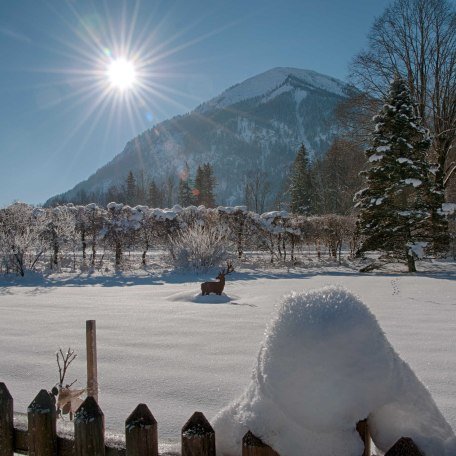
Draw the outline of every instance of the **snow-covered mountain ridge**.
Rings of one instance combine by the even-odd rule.
[[[67,192],[51,199],[45,204],[75,200],[82,193],[95,193],[107,190],[110,186],[122,184],[130,170],[137,175],[141,171],[158,183],[164,183],[172,175],[176,181],[187,163],[193,176],[199,164],[208,162],[213,166],[217,182],[216,195],[218,203],[227,205],[243,203],[243,187],[248,176],[257,173],[265,174],[270,182],[270,199],[279,192],[285,176],[300,144],[305,143],[311,157],[318,157],[324,155],[337,132],[334,116],[335,106],[347,96],[352,88],[340,80],[311,71],[293,68],[274,68],[233,86],[214,98],[198,106],[194,111],[160,123],[128,142],[123,151],[110,162]]]
[[[293,89],[293,85],[289,84],[290,78],[300,82],[304,86],[309,86],[310,89],[322,90],[345,97],[347,93],[346,90],[346,84],[334,78],[320,74],[314,71],[287,67],[276,67],[259,75],[249,78],[243,82],[235,85],[228,89],[218,96],[199,106],[196,110],[203,113],[214,109],[225,108],[246,100],[258,97],[263,97],[267,98]]]

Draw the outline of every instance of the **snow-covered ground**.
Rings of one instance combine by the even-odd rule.
[[[348,268],[332,267],[314,269],[261,271],[239,268],[227,278],[224,296],[200,296],[199,280],[210,278],[173,274],[86,277],[69,275],[45,279],[29,277],[12,285],[2,278],[0,284],[0,381],[5,382],[14,398],[16,411],[24,411],[41,387],[49,389],[59,380],[54,352],[59,348],[73,347],[79,355],[70,368],[67,381],[78,379],[77,386],[85,385],[85,319],[96,319],[100,392],[100,405],[105,414],[106,428],[113,431],[122,431],[125,419],[139,402],[147,403],[159,424],[159,438],[164,441],[178,440],[180,428],[195,410],[203,411],[209,419],[241,394],[249,383],[260,345],[275,305],[291,290],[305,291],[327,285],[342,285],[359,296],[374,314],[392,346],[426,386],[449,424],[456,430],[456,264],[433,263],[425,266],[428,272],[415,274],[360,274]]]

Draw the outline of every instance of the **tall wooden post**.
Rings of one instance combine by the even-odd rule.
[[[94,398],[92,396],[88,396],[76,412],[74,422],[75,446],[75,456],[105,456],[104,427],[104,415]]]
[[[212,427],[205,417],[202,412],[195,412],[182,429],[181,440],[181,452],[182,456],[215,456],[216,452],[215,447],[215,433]]]
[[[98,403],[98,388],[97,365],[97,357],[96,334],[96,320],[86,320],[86,339],[87,361],[87,395],[93,397]]]
[[[157,422],[148,408],[146,404],[139,404],[127,419],[125,424],[126,446],[126,456],[158,456],[158,441]]]
[[[0,382],[0,456],[13,456],[14,453],[13,448],[14,425],[13,420],[13,399],[6,386],[3,382]]]
[[[28,454],[31,456],[55,456],[57,453],[56,415],[55,401],[47,391],[42,389],[28,407]]]

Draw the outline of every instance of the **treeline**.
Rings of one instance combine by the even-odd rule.
[[[340,259],[343,244],[353,253],[356,248],[354,233],[355,223],[352,217],[333,215],[314,217],[292,215],[285,211],[276,211],[260,214],[250,211],[244,206],[211,208],[191,206],[184,208],[177,206],[167,210],[139,206],[133,207],[119,203],[110,203],[104,208],[93,203],[82,206],[68,205],[51,208],[36,208],[23,203],[16,203],[0,210],[0,270],[4,273],[17,273],[23,276],[27,270],[39,269],[58,270],[64,261],[74,271],[84,270],[111,263],[117,268],[123,268],[126,251],[140,252],[138,263],[147,264],[148,252],[153,249],[165,253],[172,265],[182,267],[195,263],[195,256],[201,255],[202,251],[212,247],[209,257],[218,258],[216,250],[221,244],[232,257],[243,258],[245,251],[250,250],[266,252],[270,263],[277,261],[289,261],[294,265],[311,252],[319,257],[325,254],[334,259]],[[193,245],[182,243],[188,238]],[[192,235],[185,237],[186,232]]]
[[[103,206],[114,200],[131,206],[140,205],[147,205],[151,207],[171,207],[177,204],[182,206],[197,205],[204,205],[208,207],[215,207],[214,189],[216,185],[213,168],[208,162],[197,167],[195,178],[192,178],[187,162],[178,175],[170,175],[162,181],[158,181],[150,177],[143,171],[136,174],[129,170],[125,177],[124,181],[116,185],[112,185],[105,190],[101,189],[90,193],[81,188],[75,196],[69,199],[59,195],[51,199],[46,206],[53,207],[69,203],[77,205],[94,203]]]
[[[250,211],[261,213],[272,210],[290,210],[299,214],[318,215],[330,213],[346,215],[352,212],[354,194],[359,190],[362,182],[359,173],[365,165],[366,160],[362,148],[346,139],[336,139],[325,156],[311,161],[307,157],[305,177],[300,186],[309,195],[309,206],[297,210],[293,202],[293,192],[294,182],[302,176],[297,172],[298,162],[293,163],[279,187],[279,192],[273,192],[274,182],[277,178],[270,172],[259,170],[250,170],[245,172],[242,188],[234,191],[239,195],[237,204],[245,205]],[[169,208],[177,204],[183,207],[203,205],[212,208],[225,202],[217,200],[217,185],[212,164],[204,163],[197,168],[195,173],[186,163],[177,175],[169,175],[165,180],[157,181],[151,178],[143,171],[136,173],[128,171],[123,182],[109,187],[106,191],[88,192],[80,190],[68,201],[60,195],[52,199],[47,206],[56,206],[69,203],[78,205],[93,203],[103,206],[112,201],[120,202],[131,206],[142,205],[153,207]],[[303,148],[302,145],[297,154],[298,159]]]

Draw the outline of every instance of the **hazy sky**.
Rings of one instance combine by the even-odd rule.
[[[36,204],[42,203],[49,197],[69,189],[121,152],[127,141],[159,121],[188,111],[234,84],[276,66],[290,66],[313,70],[346,80],[350,59],[366,44],[366,35],[375,17],[379,16],[389,2],[385,0],[312,1],[308,0],[140,0],[1,0],[0,5],[0,207],[17,200]],[[136,84],[123,91],[113,87],[107,75],[107,69],[112,61],[121,57],[132,60],[136,67]]]

